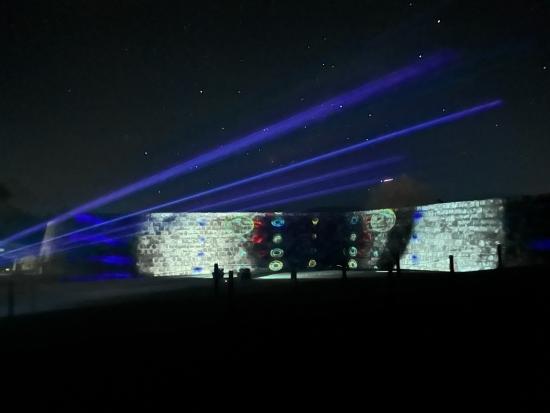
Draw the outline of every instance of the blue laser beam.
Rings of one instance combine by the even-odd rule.
[[[322,161],[395,139],[401,137],[407,136],[416,132],[440,125],[450,123],[475,114],[496,108],[502,105],[502,100],[498,99],[433,119],[370,139],[332,151],[286,166],[245,178],[197,193],[150,207],[106,221],[53,237],[48,240],[31,244],[7,251],[0,256],[23,250],[30,247],[86,231],[144,214],[209,195],[241,185],[259,180],[265,178],[284,173]]]
[[[362,187],[369,186],[376,184],[380,184],[380,178],[376,179],[371,179],[360,181],[356,183],[338,186],[327,189],[306,193],[281,199],[273,200],[249,206],[243,211],[258,211],[268,206],[285,204],[301,200],[313,198],[345,191]]]
[[[192,211],[200,211],[238,202],[260,197],[274,193],[285,191],[333,179],[372,169],[377,167],[394,163],[399,161],[404,158],[400,156],[395,156],[384,159],[365,163],[365,164],[339,170],[308,178],[260,191],[255,191],[248,194],[228,199],[215,203],[190,210]],[[142,224],[138,223],[124,226],[106,231],[99,234],[77,235],[74,239],[60,247],[64,248],[72,244],[80,243],[86,245],[96,241],[101,241],[104,235],[120,232],[129,229],[138,227]],[[50,254],[55,253],[52,250]]]
[[[292,189],[300,188],[304,186],[327,181],[336,178],[349,175],[381,166],[397,162],[403,158],[400,156],[395,156],[385,159],[371,162],[361,165],[343,169],[321,175],[311,178],[304,179],[286,184],[259,191],[211,204],[192,209],[190,211],[202,211],[207,210],[221,206],[231,204],[242,201]]]
[[[371,186],[375,184],[380,184],[380,178],[376,179],[367,179],[351,184],[341,185],[334,187],[317,191],[308,192],[304,194],[297,195],[285,198],[273,200],[249,206],[243,211],[258,211],[268,206],[284,204],[304,200],[302,199],[316,198],[321,196],[333,194],[367,186]]]
[[[58,223],[63,222],[78,214],[97,208],[123,198],[136,192],[175,177],[193,172],[202,167],[236,154],[259,143],[269,141],[288,133],[307,124],[319,121],[340,112],[345,108],[353,107],[373,96],[398,85],[427,73],[441,66],[454,58],[454,54],[450,52],[442,52],[424,59],[420,62],[402,68],[350,91],[344,93],[283,120],[279,121],[203,154],[128,185],[70,210],[48,221],[33,226],[10,236],[0,241],[0,245],[17,240],[44,229],[50,223]]]
[[[375,185],[381,183],[380,177],[375,179],[370,179],[364,180],[351,184],[334,186],[323,190],[316,191],[312,191],[298,195],[276,200],[260,203],[248,207],[244,210],[254,212],[258,211],[262,208],[283,203],[288,203],[297,201],[345,191],[362,187]],[[87,247],[97,244],[97,242],[93,242],[91,243],[72,246],[58,250],[54,253],[58,254],[80,248]],[[132,237],[143,233],[142,229],[130,233],[114,237],[114,239],[122,239]]]

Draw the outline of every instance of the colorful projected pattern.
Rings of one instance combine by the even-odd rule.
[[[246,267],[257,273],[315,269],[331,269],[343,264],[352,269],[388,269],[399,256],[401,268],[425,270],[448,270],[448,254],[454,254],[457,271],[463,271],[495,268],[497,261],[496,246],[504,241],[503,218],[503,201],[499,199],[436,204],[413,208],[389,209],[350,212],[342,214],[281,213],[167,213],[146,215],[143,225],[143,234],[137,238],[137,264],[140,272],[155,275],[178,275],[209,274],[215,262],[227,271]]]

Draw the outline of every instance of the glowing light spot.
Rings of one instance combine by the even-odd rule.
[[[539,239],[531,242],[529,245],[532,250],[543,251],[549,251],[550,249],[550,239]]]
[[[273,237],[273,243],[276,244],[280,244],[283,240],[283,238],[281,234],[275,234]]]
[[[318,238],[318,235],[315,233],[312,234],[312,239],[315,240]]]
[[[279,271],[283,269],[283,262],[279,260],[274,260],[269,263],[269,269],[272,271]]]
[[[358,223],[359,221],[359,217],[357,215],[353,215],[350,220],[350,224],[354,225]]]
[[[317,263],[315,259],[310,259],[308,262],[308,266],[309,268],[313,268],[317,266]]]
[[[282,227],[285,225],[285,221],[283,217],[282,216],[278,216],[272,220],[271,223],[272,226],[278,228]]]
[[[352,242],[356,241],[357,237],[357,234],[355,233],[351,233],[349,238]]]
[[[391,230],[395,224],[396,220],[396,215],[392,209],[381,209],[383,210],[376,211],[371,215],[369,223],[370,227],[373,232],[387,232]]]
[[[356,260],[354,259],[350,259],[347,264],[349,269],[356,269],[358,268],[358,264]]]
[[[317,217],[312,218],[312,221],[311,221],[313,225],[317,225],[319,222],[319,218]]]
[[[264,239],[261,235],[255,234],[254,234],[251,239],[252,243],[257,244],[263,243]]]
[[[352,257],[358,256],[357,255],[358,251],[356,247],[354,246],[353,246],[348,249],[348,254]]]
[[[275,248],[270,251],[270,256],[274,258],[279,258],[283,257],[284,253],[284,251],[280,248]]]

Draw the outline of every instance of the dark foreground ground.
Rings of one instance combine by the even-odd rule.
[[[517,411],[546,411],[550,401],[550,286],[545,269],[457,274],[403,274],[399,276],[338,280],[255,280],[235,284],[232,296],[225,285],[215,295],[210,280],[192,288],[128,298],[128,301],[0,320],[2,391],[5,407],[15,403],[20,411],[29,403],[47,412],[61,409],[107,411],[143,407],[156,411],[167,406],[179,411],[216,410],[340,411],[391,410],[396,406],[413,411],[431,406],[444,411],[459,405],[469,409],[507,407]]]

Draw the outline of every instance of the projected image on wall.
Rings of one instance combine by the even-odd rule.
[[[496,264],[496,245],[503,241],[502,214],[502,201],[497,199],[429,205],[413,208],[386,209],[345,213],[284,213],[280,212],[242,213],[162,213],[146,215],[142,227],[142,232],[137,241],[137,266],[141,273],[155,275],[209,275],[215,262],[227,271],[248,268],[258,274],[297,271],[312,271],[335,269],[345,265],[350,269],[381,270],[390,269],[398,259],[402,268],[424,270],[448,270],[448,254],[455,255],[457,271],[494,268]]]

